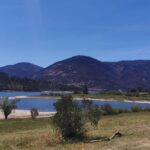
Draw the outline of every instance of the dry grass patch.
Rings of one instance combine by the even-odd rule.
[[[150,150],[150,113],[143,112],[141,113],[135,113],[123,114],[111,116],[103,116],[100,121],[97,129],[89,128],[87,133],[88,139],[102,139],[111,136],[115,131],[119,130],[123,135],[122,137],[114,139],[110,141],[104,141],[93,143],[85,143],[82,141],[74,142],[70,141],[66,142],[63,142],[60,133],[55,130],[48,119],[38,119],[34,121],[28,119],[26,120],[9,120],[8,122],[2,121],[0,123],[0,150],[38,150],[81,150],[100,150],[98,149],[105,150]]]

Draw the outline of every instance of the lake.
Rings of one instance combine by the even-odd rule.
[[[54,104],[57,100],[58,99],[47,99],[37,98],[39,99],[35,98],[37,99],[20,99],[17,103],[17,109],[28,110],[30,110],[32,108],[36,108],[40,111],[55,111]],[[129,109],[134,105],[139,105],[143,108],[150,107],[150,104],[148,103],[144,103],[128,102],[123,102],[119,101],[121,102],[115,101],[94,101],[94,103],[100,106],[100,105],[109,104],[113,106],[111,107],[118,108],[124,108]],[[7,96],[11,97],[16,96],[37,96],[41,94],[40,92],[0,92],[0,96]]]
[[[24,92],[20,91],[22,92],[14,91],[3,91],[5,92],[0,92],[0,97],[6,96],[9,97],[22,96],[37,96],[41,94],[41,92]]]
[[[17,106],[18,104],[18,109],[29,110],[32,108],[36,108],[40,111],[55,111],[55,109],[53,105],[58,100],[54,99],[22,99],[18,102]],[[124,108],[129,109],[134,105],[139,105],[143,108],[150,107],[150,104],[146,103],[142,103],[130,102],[125,102],[109,101],[94,101],[94,103],[100,106],[100,105],[109,104],[113,107],[116,108]]]

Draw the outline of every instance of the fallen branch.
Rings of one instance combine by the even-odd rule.
[[[92,140],[88,142],[92,143],[104,141],[109,141],[117,137],[120,137],[124,135],[118,131],[116,132],[111,136],[108,138],[101,139],[97,140]]]
[[[116,137],[121,137],[122,135],[123,134],[118,131],[116,132],[110,137],[109,136],[109,140],[111,140],[115,138]]]

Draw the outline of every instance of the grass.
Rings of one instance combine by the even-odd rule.
[[[30,119],[16,120],[0,121],[0,150],[57,150],[95,150],[99,150],[97,149],[106,150],[150,150],[150,145],[149,141],[150,137],[150,113],[146,112],[141,112],[139,113],[133,113],[123,114],[111,116],[103,116],[100,121],[98,129],[93,129],[89,127],[88,130],[87,135],[89,139],[95,139],[99,138],[108,137],[112,135],[115,131],[120,130],[124,135],[120,138],[116,138],[110,141],[104,141],[93,143],[75,142],[67,141],[69,142],[62,142],[60,134],[55,130],[51,123],[49,119],[40,119],[32,120]]]

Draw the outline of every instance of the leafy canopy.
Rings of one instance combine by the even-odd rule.
[[[54,121],[55,125],[59,128],[62,134],[62,135],[65,139],[70,138],[81,138],[83,137],[85,132],[85,128],[84,127],[86,123],[90,122],[92,126],[97,126],[98,122],[100,118],[101,112],[98,106],[93,104],[93,102],[88,100],[83,100],[81,103],[73,100],[72,96],[63,96],[61,99],[54,104],[55,107],[57,112],[54,117]]]
[[[16,108],[17,106],[16,107],[17,100],[11,100],[7,98],[9,97],[4,97],[0,98],[0,108],[3,112],[6,120],[8,117],[12,112],[12,110]]]

